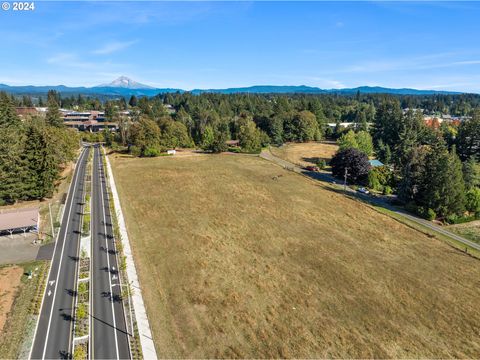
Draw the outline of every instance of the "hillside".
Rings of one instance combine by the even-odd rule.
[[[91,87],[70,87],[62,85],[44,86],[11,86],[4,84],[0,84],[0,91],[5,91],[14,94],[23,94],[40,95],[45,94],[52,89],[67,95],[74,95],[78,94],[91,95],[124,96],[136,95],[137,96],[154,96],[162,93],[187,92],[187,90],[174,88],[155,88],[135,81],[124,76],[122,76],[109,83]],[[352,95],[358,93],[370,94],[381,93],[397,95],[422,95],[445,94],[462,94],[457,92],[409,89],[405,88],[401,89],[397,89],[381,87],[371,87],[365,86],[353,88],[333,89],[324,89],[304,85],[298,86],[255,85],[248,87],[239,87],[220,89],[194,89],[189,91],[194,94],[210,93],[231,94],[239,93],[274,94],[291,94],[295,93],[304,94],[329,94]]]

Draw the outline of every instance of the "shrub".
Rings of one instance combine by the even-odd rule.
[[[135,146],[130,146],[129,149],[130,154],[133,156],[137,157],[141,155],[141,149],[139,147]]]
[[[317,166],[318,168],[323,170],[324,168],[325,170],[326,165],[327,165],[325,160],[323,159],[321,159],[317,162]]]
[[[80,320],[86,318],[87,314],[86,305],[82,303],[78,305],[77,312],[77,318]]]
[[[405,205],[405,209],[409,212],[413,213],[417,213],[418,209],[416,204],[412,200]]]
[[[451,214],[447,216],[446,215],[445,221],[450,224],[455,224],[458,220],[458,216],[455,214]]]
[[[142,156],[147,157],[156,157],[160,155],[160,151],[158,148],[154,147],[147,147],[143,152]]]
[[[480,188],[475,187],[471,189],[466,193],[466,207],[469,212],[475,214],[479,214],[480,212]]]
[[[387,187],[386,185],[383,189],[383,194],[386,195],[390,195],[394,192],[393,191],[391,187],[387,185]]]
[[[73,356],[74,359],[86,359],[87,357],[84,347],[80,345],[76,345],[75,348]]]
[[[78,285],[78,290],[79,294],[87,293],[88,291],[87,283],[85,282],[80,282]]]
[[[376,172],[372,169],[369,171],[368,178],[368,187],[377,191],[381,189],[382,187],[379,180]]]
[[[436,218],[436,214],[435,211],[429,208],[424,215],[425,219],[429,220],[430,221],[434,220]]]

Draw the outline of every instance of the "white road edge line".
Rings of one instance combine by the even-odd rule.
[[[73,320],[70,324],[69,344],[69,352],[73,358],[74,347],[75,349],[74,342],[74,334],[76,327],[76,311],[78,304],[78,280],[80,264],[80,248],[82,235],[82,231],[84,219],[85,202],[85,180],[84,185],[82,193],[82,201],[84,205],[82,205],[82,214],[79,226],[79,237],[77,245],[77,250],[76,252],[78,260],[75,269],[74,283],[74,287],[76,294],[74,298],[72,298]],[[71,345],[71,351],[70,349]]]
[[[74,195],[78,180],[79,169],[85,153],[85,149],[84,149],[77,163],[79,165],[76,170],[74,182],[74,187],[73,189],[71,202],[67,217],[67,221],[65,230],[64,235],[59,265],[55,282],[55,286],[50,313],[45,339],[44,349],[42,355],[42,359],[44,359],[48,343],[49,331],[50,331],[51,321],[53,313],[53,309],[55,302],[58,284],[58,281],[62,265],[62,261],[65,247],[66,238],[68,231],[69,224],[71,212],[73,205],[73,195]],[[52,262],[54,260],[52,257]]]
[[[107,233],[106,225],[105,206],[103,187],[101,179],[101,172],[100,175],[100,184],[101,190],[102,208],[104,227],[105,242],[106,246],[107,254],[107,264],[109,271],[108,275],[110,291],[112,312],[113,320],[114,334],[116,349],[116,358],[119,359],[118,341],[115,314],[114,306],[113,301],[113,290],[111,282],[111,278],[110,269],[111,271],[109,256],[108,238]],[[103,164],[100,158],[99,164],[102,164],[102,170],[103,168]]]
[[[88,349],[88,359],[93,359],[93,321],[91,321],[93,314],[93,274],[92,270],[93,262],[93,215],[92,217],[93,209],[93,198],[94,160],[95,152],[94,154],[94,149],[92,146],[93,153],[91,165],[90,184],[90,245],[89,284],[89,307],[88,311],[89,317],[89,331],[88,338],[89,336]]]
[[[135,316],[143,357],[146,359],[158,359],[153,338],[150,328],[149,321],[143,300],[141,287],[137,273],[127,230],[126,223],[122,210],[119,194],[115,183],[114,174],[108,156],[105,156],[106,164],[106,169],[110,175],[108,179],[113,200],[114,208],[117,218],[120,234],[120,239],[124,247],[124,254],[127,260],[127,276],[130,282],[137,290],[131,295],[132,299],[132,305],[135,311],[134,318]]]
[[[125,326],[125,330],[127,334],[128,346],[129,351],[130,359],[133,359],[130,340],[134,336],[133,325],[133,320],[132,316],[130,316],[132,328],[131,334],[132,335],[128,336],[128,327],[124,304],[122,298],[122,306],[124,318]],[[113,243],[115,254],[114,259],[115,257],[115,262],[118,270],[119,269],[118,260],[118,256],[117,252],[116,247],[115,235],[112,229],[113,237]],[[106,166],[102,169],[104,170],[103,175],[105,179],[106,186],[106,190],[107,199],[110,200],[108,189],[107,176]],[[103,165],[103,158],[105,155],[105,164],[106,162],[106,154],[102,145],[100,153],[102,164]],[[122,282],[121,278],[120,271],[118,271],[119,275],[118,274],[118,279],[121,293],[122,289]],[[108,207],[110,212],[110,216],[112,220],[112,211],[115,211],[110,206],[110,202],[108,202]],[[130,315],[132,314],[131,310],[132,304],[130,296],[129,301]],[[130,294],[129,287],[128,283],[124,285],[127,286],[128,294]],[[121,241],[121,238],[117,240]],[[113,227],[113,221],[112,224]],[[128,276],[127,279],[128,282]]]
[[[41,315],[43,308],[45,298],[48,288],[50,275],[53,262],[56,252],[58,245],[58,238],[60,231],[56,235],[55,245],[49,269],[46,280],[47,279],[45,288],[41,303],[40,309],[36,325],[34,334],[33,339],[28,358],[31,359],[33,349],[37,333]],[[71,187],[74,182],[73,178],[72,181],[69,185],[69,188],[67,194],[67,198],[66,203],[68,203],[68,197],[71,193]],[[77,163],[79,163],[82,156],[85,150],[83,148],[81,154]],[[65,216],[65,212],[62,212],[62,219],[61,223],[62,225]],[[75,164],[74,172],[74,178],[76,177],[77,173],[75,173],[77,168]]]

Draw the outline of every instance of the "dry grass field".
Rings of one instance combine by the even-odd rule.
[[[246,156],[212,155],[178,158],[132,159],[114,155],[111,159],[120,194],[158,355],[162,358],[323,358],[327,357],[358,358],[478,358],[480,354],[480,262],[434,238],[422,234],[356,201],[346,198],[327,187],[282,169],[264,160]]]
[[[480,244],[480,220],[476,220],[478,221],[474,221],[467,223],[448,226],[448,230],[453,232],[464,237],[473,241]]]
[[[338,150],[338,146],[334,143],[318,142],[309,142],[307,143],[289,143],[279,147],[272,147],[271,150],[272,154],[285,160],[301,166],[316,165],[321,158],[328,162]]]

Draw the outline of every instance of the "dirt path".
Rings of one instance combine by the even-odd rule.
[[[18,287],[19,286],[23,270],[21,267],[15,266],[5,267],[0,269],[0,334],[1,334],[7,318],[13,304]]]

